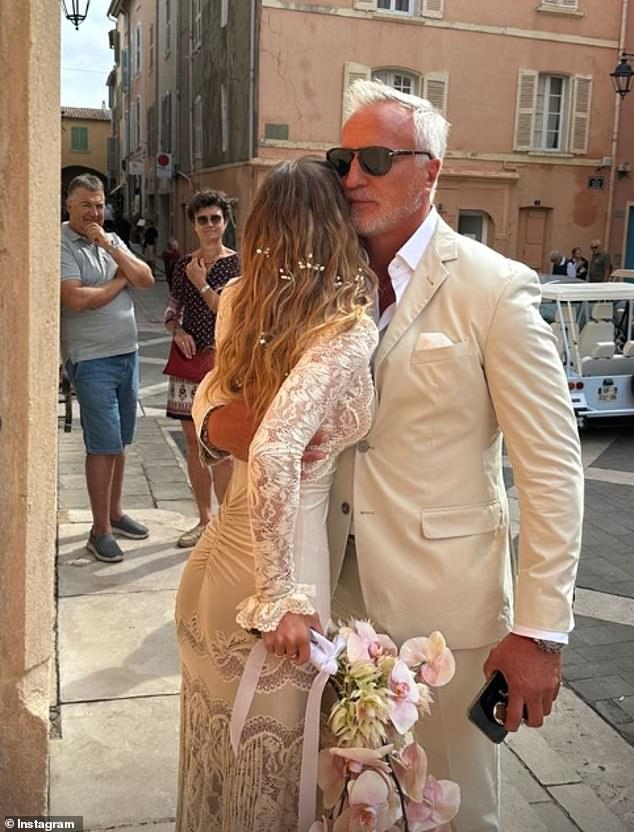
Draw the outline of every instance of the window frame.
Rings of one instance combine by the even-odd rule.
[[[200,167],[203,159],[203,100],[200,94],[195,97],[193,104],[193,139],[192,143],[193,161],[193,166],[196,168]]]
[[[171,0],[165,0],[165,49],[164,53],[166,57],[169,55],[171,47],[172,14]]]
[[[372,80],[379,80],[391,87],[405,93],[419,96],[423,80],[421,74],[399,68],[383,67],[371,70],[371,76]],[[394,83],[394,77],[400,75],[404,78],[408,78],[413,82],[411,90],[403,90]],[[387,76],[389,80],[379,77],[380,75]]]
[[[220,27],[223,28],[228,25],[229,9],[229,5],[228,0],[221,0],[220,5]]]
[[[383,14],[392,14],[402,16],[414,16],[415,11],[414,8],[414,0],[401,0],[408,3],[408,11],[403,11],[392,7],[400,0],[377,0],[376,12]],[[390,4],[390,8],[383,8],[379,6],[379,2],[387,2]]]
[[[134,50],[134,77],[138,77],[142,72],[142,26],[141,22],[137,22],[135,29]]]
[[[141,148],[143,139],[143,127],[142,116],[143,114],[142,99],[141,95],[137,95],[134,102],[135,114],[135,134],[133,138],[135,143],[135,149]]]
[[[148,30],[148,68],[149,70],[153,69],[155,56],[154,57],[155,47],[155,33],[154,24],[150,22]]]
[[[554,73],[540,73],[538,75],[534,114],[534,121],[531,142],[531,150],[547,153],[560,153],[567,152],[567,145],[568,127],[570,120],[572,86],[570,77],[564,74]],[[559,119],[557,147],[548,147],[548,135],[550,131],[548,123],[550,118],[555,113],[550,110],[550,102],[553,96],[551,88],[553,80],[562,81],[562,88],[560,96],[561,106],[557,115]],[[539,144],[534,140],[538,130],[541,134]],[[543,102],[543,108],[540,112],[539,107],[540,97]],[[541,115],[541,128],[537,127],[537,122]],[[543,83],[543,92],[540,91]]]

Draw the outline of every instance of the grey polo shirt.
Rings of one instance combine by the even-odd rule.
[[[63,361],[69,359],[74,363],[80,361],[126,354],[137,351],[137,331],[132,298],[128,290],[124,289],[114,298],[101,308],[76,311],[61,306],[61,348]],[[72,230],[67,222],[62,224],[61,247],[61,281],[79,278],[84,286],[96,287],[112,279],[118,268],[113,258],[103,249],[92,243],[85,237]],[[127,247],[113,234],[127,252]]]

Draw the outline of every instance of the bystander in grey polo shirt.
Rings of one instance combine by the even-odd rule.
[[[137,350],[137,332],[132,297],[126,287],[114,298],[101,308],[74,311],[61,305],[61,348],[63,361],[70,359],[73,363],[85,360],[128,354]],[[92,243],[85,237],[72,230],[67,222],[62,224],[61,251],[61,281],[79,278],[84,286],[96,287],[110,280],[115,276],[118,267],[113,258],[102,248]],[[129,251],[117,235],[112,234],[122,248]]]

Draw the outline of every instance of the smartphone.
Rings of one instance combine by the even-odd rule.
[[[506,710],[508,703],[508,686],[505,678],[501,671],[496,671],[493,675],[485,684],[468,710],[468,717],[493,743],[501,743],[508,732],[504,725],[506,718]],[[524,718],[528,717],[525,707],[524,709]]]

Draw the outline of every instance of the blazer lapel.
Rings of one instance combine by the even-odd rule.
[[[435,293],[449,276],[445,263],[457,258],[455,232],[440,218],[438,225],[425,253],[418,264],[392,319],[379,343],[374,359],[375,371],[407,330],[423,311]]]

